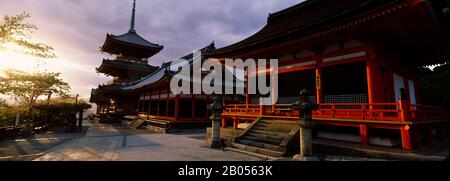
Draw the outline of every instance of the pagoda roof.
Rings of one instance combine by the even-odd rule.
[[[128,56],[142,58],[148,58],[160,52],[164,47],[161,45],[153,43],[140,36],[135,29],[135,22],[136,4],[136,0],[133,1],[133,6],[129,31],[126,33],[121,35],[117,35],[107,34],[106,40],[101,48],[101,52],[106,52],[111,54]]]
[[[92,89],[91,92],[91,94],[89,102],[94,103],[101,104],[105,104],[109,103],[109,99],[103,95],[101,91],[98,89]]]
[[[148,58],[160,52],[164,47],[160,45],[149,42],[134,31],[129,31],[129,32],[118,36],[110,34],[107,34],[106,40],[101,48],[101,51],[117,55],[121,54],[123,55],[144,58]]]
[[[123,71],[131,73],[143,73],[148,75],[149,74],[159,68],[147,64],[141,63],[136,63],[119,60],[112,60],[104,59],[101,65],[97,69],[98,72],[104,73],[108,75],[115,76],[119,76],[120,72]]]
[[[153,72],[153,73],[142,79],[134,82],[125,87],[121,89],[128,90],[134,90],[155,85],[166,80],[167,80],[176,72],[170,71],[170,66],[173,61],[171,62],[163,63],[163,65],[157,70]],[[185,55],[180,58],[176,59],[179,60],[185,60],[189,62],[189,65],[192,64],[195,59],[194,54],[192,53],[188,53],[190,54]],[[213,41],[212,43],[198,50],[199,51],[201,52],[214,50],[215,48],[215,44]],[[203,60],[206,57],[202,57]]]
[[[194,57],[194,53],[191,53],[171,62],[165,63],[161,66],[162,67],[150,75],[138,81],[131,83],[126,86],[122,87],[121,89],[129,91],[142,90],[140,89],[157,87],[161,85],[165,85],[170,82],[171,78],[178,72],[170,70],[171,63],[180,60],[185,60],[189,63],[182,66],[191,66],[197,61],[203,61],[207,59],[205,56],[199,57]],[[205,47],[197,50],[201,52],[214,50],[215,46],[214,42],[209,45]],[[191,77],[179,77],[180,79],[191,82],[200,84],[199,80],[191,80]],[[235,87],[235,85],[231,85],[227,84],[228,82],[223,81],[221,84],[224,86]],[[244,81],[234,77],[236,79],[233,81]],[[229,71],[226,68],[225,71]]]

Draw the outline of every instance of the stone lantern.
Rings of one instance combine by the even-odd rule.
[[[312,129],[316,124],[312,118],[312,111],[318,109],[319,107],[318,105],[309,101],[308,95],[308,91],[304,89],[301,91],[299,101],[293,104],[293,108],[299,110],[299,119],[298,124],[300,128],[300,146],[301,150],[299,155],[294,156],[294,160],[309,161],[318,161],[318,158],[313,157],[312,150]]]
[[[208,111],[209,109],[212,113],[212,115],[210,118],[212,121],[212,132],[211,139],[210,137],[207,141],[207,146],[211,148],[222,148],[223,146],[222,141],[220,137],[220,125],[221,115],[223,110],[223,106],[219,103],[219,97],[217,96],[215,96],[212,104],[208,105]]]

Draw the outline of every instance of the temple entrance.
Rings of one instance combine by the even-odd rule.
[[[368,92],[367,83],[366,66],[365,62],[359,62],[353,63],[339,65],[328,67],[324,67],[322,70],[322,82],[324,99],[324,103],[368,103]]]
[[[139,111],[143,113],[148,113],[150,106],[150,101],[149,100],[145,100],[144,102],[143,100],[143,103],[141,107],[142,110]]]
[[[316,101],[316,96],[315,69],[307,70],[293,72],[285,73],[279,75],[279,95],[278,104],[290,104],[298,100],[299,95],[301,90],[305,89],[308,90],[311,96],[310,99],[312,101]]]
[[[192,100],[186,99],[181,99],[180,102],[180,114],[181,118],[191,118],[192,116]]]
[[[151,102],[150,100],[150,115],[157,115],[158,113],[158,101],[156,101],[152,100]]]
[[[203,118],[207,117],[207,101],[205,100],[196,100],[195,105],[195,117],[198,118]]]

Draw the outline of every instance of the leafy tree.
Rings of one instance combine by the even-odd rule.
[[[3,76],[0,77],[0,93],[4,94],[9,95],[17,101],[27,106],[28,110],[28,120],[32,112],[33,108],[37,104],[38,99],[44,96],[49,96],[53,94],[57,94],[61,96],[67,96],[67,94],[70,89],[70,87],[68,83],[59,78],[60,73],[52,73],[42,72],[28,73],[16,70],[6,70]],[[31,132],[30,127],[29,121],[25,121],[25,126],[28,133]]]
[[[8,107],[9,106],[7,102],[6,101],[6,100],[0,98],[0,108]]]
[[[419,93],[420,91],[421,104],[438,106],[443,107],[448,107],[449,97],[449,68],[450,64],[448,63],[434,67],[434,71],[427,68],[419,68],[417,72],[419,79]]]
[[[31,34],[38,29],[36,25],[24,22],[25,19],[30,17],[30,15],[24,12],[24,13],[14,16],[4,16],[2,21],[0,21],[0,49],[6,49],[8,45],[13,45],[9,47],[14,47],[14,49],[22,53],[37,57],[44,58],[55,58],[56,56],[52,47],[48,45],[41,43],[36,43],[31,41]]]

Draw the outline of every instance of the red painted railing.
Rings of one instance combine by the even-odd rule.
[[[410,104],[408,108],[410,109],[404,109],[401,102],[397,103],[385,103],[363,104],[354,104],[350,103],[340,104],[319,104],[319,110],[313,112],[313,117],[316,118],[345,119],[366,120],[389,121],[417,121],[443,119],[448,118],[448,111],[442,108],[427,106]],[[269,116],[281,116],[294,117],[298,116],[298,111],[292,109],[291,105],[284,104],[269,106],[264,106],[256,104],[244,105],[246,104],[234,104],[225,106],[224,114],[228,115]]]
[[[441,119],[448,118],[448,110],[444,108],[429,106],[424,105],[410,104],[410,113],[411,119],[416,121],[433,120],[437,120]]]
[[[368,120],[391,121],[401,121],[401,114],[399,110],[399,106],[395,103],[378,103],[374,104],[320,104],[319,110],[314,112],[313,117],[318,118],[346,119]]]

